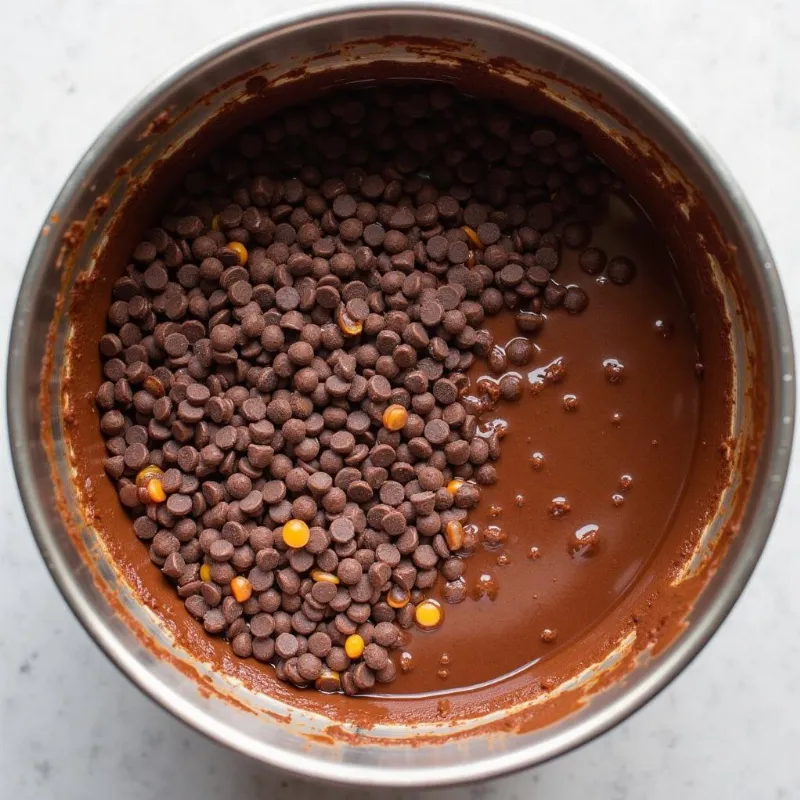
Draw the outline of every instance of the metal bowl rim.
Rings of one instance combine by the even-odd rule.
[[[788,471],[794,421],[794,358],[788,310],[768,244],[742,191],[719,157],[663,95],[614,56],[553,24],[505,10],[473,8],[451,0],[399,0],[361,3],[350,0],[345,4],[329,1],[300,11],[289,12],[229,36],[175,67],[145,89],[107,125],[74,168],[48,213],[45,223],[81,189],[83,177],[91,172],[118,131],[175,84],[191,76],[195,70],[231,50],[288,27],[332,20],[353,15],[438,14],[467,18],[478,23],[510,27],[568,49],[622,83],[646,107],[679,132],[700,163],[709,169],[737,217],[744,238],[752,247],[762,265],[772,310],[771,331],[777,343],[777,392],[772,406],[777,418],[767,448],[772,451],[769,487],[754,502],[753,525],[747,533],[749,546],[739,554],[727,583],[721,587],[709,606],[654,667],[630,680],[626,693],[577,722],[555,738],[455,766],[389,769],[359,764],[335,764],[296,752],[287,759],[285,750],[240,734],[231,726],[223,725],[163,683],[154,683],[148,670],[135,658],[91,606],[69,571],[61,566],[50,545],[54,535],[41,514],[25,431],[30,399],[13,376],[21,371],[31,307],[48,266],[44,258],[47,245],[42,236],[37,239],[24,273],[13,318],[8,357],[7,400],[10,450],[21,497],[36,542],[58,587],[80,623],[123,674],[141,690],[177,718],[216,741],[263,762],[302,777],[350,785],[398,787],[447,786],[496,777],[549,760],[590,741],[627,718],[654,697],[693,660],[728,615],[753,572],[773,524]]]

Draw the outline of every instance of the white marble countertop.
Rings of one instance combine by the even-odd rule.
[[[111,665],[76,622],[48,576],[34,544],[14,486],[4,421],[0,429],[2,540],[0,582],[0,796],[28,800],[113,797],[117,800],[195,800],[208,797],[313,798],[320,788],[273,773],[202,738],[144,698]],[[655,798],[800,798],[800,548],[796,520],[800,513],[798,453],[775,530],[752,581],[727,622],[696,661],[665,692],[627,722],[591,744],[542,767],[476,787],[432,792],[431,798]],[[8,334],[15,292],[34,238],[55,193],[87,145],[129,98],[164,70],[218,38],[286,6],[270,0],[138,0],[39,0],[3,4],[0,38],[0,216],[3,222],[2,273],[10,282],[0,294],[0,375],[4,376]],[[772,245],[788,295],[796,330],[800,332],[800,147],[800,3],[790,0],[673,0],[655,3],[638,0],[498,0],[498,4],[550,19],[618,55],[667,94],[688,115],[725,158],[751,200]],[[378,793],[326,789],[327,798],[378,798]]]

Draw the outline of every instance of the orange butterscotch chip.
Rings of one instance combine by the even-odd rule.
[[[346,336],[357,336],[363,331],[363,323],[354,319],[349,315],[343,303],[338,307],[337,316],[337,323],[342,333]]]
[[[201,581],[208,582],[211,580],[211,569],[209,564],[203,564],[200,568],[199,573]]]
[[[365,648],[365,643],[363,638],[357,634],[351,634],[345,641],[344,649],[348,657],[354,660],[360,658]]]
[[[308,526],[304,521],[297,519],[292,519],[283,525],[283,538],[287,546],[294,548],[302,548],[308,543],[310,536],[310,530]]]
[[[146,487],[149,482],[154,479],[160,480],[163,475],[163,471],[157,466],[151,464],[144,467],[136,474],[136,485],[139,487]]]
[[[410,601],[410,592],[395,584],[388,593],[386,599],[387,604],[391,607],[397,609],[405,607]]]
[[[452,551],[458,550],[462,548],[464,543],[464,530],[462,524],[457,520],[450,520],[445,527],[445,538],[449,549]]]
[[[385,428],[391,431],[398,431],[405,427],[409,417],[408,412],[402,405],[396,404],[392,404],[384,411],[382,420]]]
[[[465,233],[467,237],[470,241],[473,246],[482,251],[486,248],[475,230],[469,226],[465,225],[460,229]]]
[[[416,607],[415,612],[415,620],[418,626],[425,630],[431,630],[437,627],[442,623],[443,617],[443,612],[441,607],[437,601],[433,600],[425,600]]]
[[[226,247],[236,253],[239,259],[240,265],[245,266],[248,260],[248,252],[245,246],[241,242],[233,241],[227,244]]]
[[[150,502],[157,503],[162,503],[166,501],[166,494],[160,479],[152,479],[147,484],[147,495]]]
[[[455,478],[448,483],[446,488],[449,493],[453,495],[464,485],[465,481],[459,478]]]
[[[316,569],[311,571],[310,575],[313,580],[319,582],[323,582],[335,584],[339,584],[340,580],[336,575],[319,569]]]
[[[246,602],[252,596],[252,586],[247,578],[241,576],[237,576],[232,579],[230,583],[231,591],[233,596],[237,602],[242,603]]]
[[[160,468],[154,465],[147,465],[136,475],[136,484],[139,489],[146,491],[147,502],[158,503],[163,503],[166,499],[166,494],[161,483],[161,479],[164,473]],[[144,498],[140,498],[144,503]]]
[[[156,398],[159,398],[164,396],[166,392],[163,383],[158,378],[153,375],[148,375],[143,381],[142,385],[143,389]]]

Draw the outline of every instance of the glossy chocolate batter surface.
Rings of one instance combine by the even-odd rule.
[[[633,203],[614,197],[607,220],[594,228],[591,244],[612,255],[626,255],[638,265],[636,279],[621,287],[602,276],[590,277],[578,266],[578,253],[566,249],[557,277],[566,284],[579,283],[589,296],[589,307],[580,316],[552,310],[542,331],[532,338],[536,355],[527,367],[508,365],[524,377],[525,390],[521,400],[500,402],[481,419],[486,429],[498,425],[506,429],[497,466],[498,483],[483,489],[481,502],[468,519],[481,531],[481,544],[466,566],[467,600],[457,605],[445,605],[445,624],[433,633],[413,633],[406,649],[414,668],[391,685],[399,692],[436,692],[493,681],[551,654],[605,616],[635,581],[647,580],[646,568],[668,531],[690,470],[698,434],[698,413],[702,383],[697,374],[697,345],[690,317],[679,290],[669,254],[650,224]],[[519,337],[512,314],[502,314],[489,324],[498,344]],[[482,359],[471,368],[470,379],[497,378]],[[552,364],[563,368],[563,377],[554,382]]]

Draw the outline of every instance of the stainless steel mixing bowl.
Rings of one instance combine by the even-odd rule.
[[[619,722],[656,694],[693,658],[727,615],[753,570],[773,522],[787,470],[794,414],[794,365],[787,310],[770,252],[751,211],[725,167],[665,100],[611,57],[543,23],[494,11],[474,11],[467,4],[401,3],[325,7],[270,22],[234,38],[179,67],[146,92],[109,125],[79,163],[56,200],[27,266],[14,318],[8,372],[9,425],[16,473],[31,526],[56,583],[82,623],[123,673],[166,709],[216,740],[264,762],[306,776],[343,783],[403,786],[429,786],[478,780],[542,762],[588,740]],[[316,74],[355,63],[392,62],[400,74],[404,64],[423,62],[457,64],[461,60],[490,63],[512,83],[534,79],[556,102],[585,114],[619,141],[662,164],[674,183],[686,186],[687,198],[698,197],[716,218],[722,236],[736,252],[736,276],[717,275],[729,309],[736,360],[737,433],[745,429],[752,388],[767,405],[761,450],[744,483],[747,499],[739,530],[689,615],[684,633],[577,711],[548,727],[515,734],[493,734],[442,740],[424,747],[374,745],[373,736],[404,738],[409,731],[387,725],[355,732],[360,744],[330,744],[307,734],[324,733],[324,717],[292,709],[269,697],[254,697],[247,689],[174,647],[170,635],[112,568],[94,529],[84,520],[72,489],[58,404],[68,324],[63,301],[81,268],[91,267],[93,248],[102,246],[104,226],[93,222],[99,195],[113,214],[125,197],[118,170],[127,163],[128,179],[144,174],[157,156],[187,137],[226,103],[240,97],[246,80],[260,74],[272,84],[308,81]],[[473,723],[444,721],[422,726],[418,732],[435,734],[469,730]],[[750,387],[752,363],[760,364],[761,386]],[[54,361],[45,363],[48,332],[52,334]],[[86,231],[70,227],[72,221],[89,219]],[[754,318],[761,329],[756,336],[745,320]],[[723,506],[715,523],[718,531],[728,512]],[[166,109],[171,125],[160,125],[158,115]],[[53,402],[37,402],[48,387]],[[714,547],[713,526],[703,546]],[[161,647],[171,658],[153,655]]]

